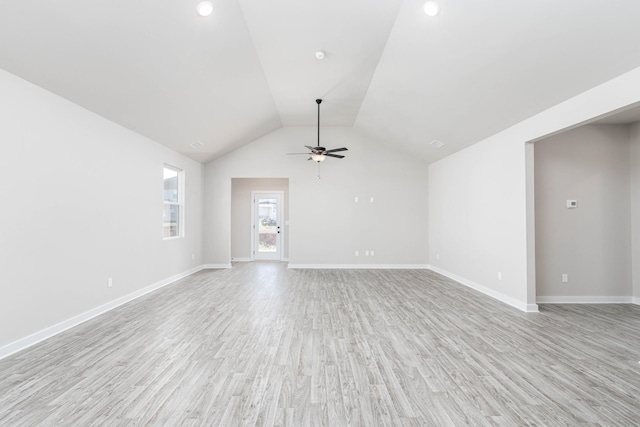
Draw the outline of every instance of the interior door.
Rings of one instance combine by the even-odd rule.
[[[252,192],[253,202],[253,258],[256,260],[282,260],[282,204],[283,194],[280,192]]]

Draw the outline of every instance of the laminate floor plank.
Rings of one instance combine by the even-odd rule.
[[[204,270],[0,361],[0,426],[237,426],[492,426],[537,425],[640,426],[640,307],[631,305],[541,305],[541,313],[523,313],[427,270],[290,270],[282,263],[240,263],[227,270]]]

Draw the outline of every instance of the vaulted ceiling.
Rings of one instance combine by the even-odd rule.
[[[429,163],[479,141],[545,109],[640,65],[640,1],[634,0],[584,1],[440,0],[441,12],[436,18],[425,15],[422,0],[214,0],[214,13],[207,18],[196,15],[197,0],[55,0],[6,1],[0,2],[0,67],[128,128],[204,163],[284,126],[316,126],[316,98],[322,98],[322,126],[351,126],[373,139],[391,144]],[[318,49],[327,52],[322,62],[314,57]],[[430,143],[436,139],[446,144],[438,150]],[[200,140],[204,146],[194,150],[189,144]]]

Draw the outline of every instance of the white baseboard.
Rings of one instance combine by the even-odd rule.
[[[537,304],[528,304],[527,303],[525,312],[531,312],[535,313],[539,312],[539,308]]]
[[[231,260],[231,262],[250,262],[257,261],[251,258],[239,257],[232,257]],[[279,262],[287,262],[289,261],[288,258],[284,258]],[[261,260],[256,260],[259,261]]]
[[[203,269],[203,266],[198,266],[150,285],[97,307],[80,314],[54,325],[1,347],[0,348],[0,359],[32,346],[44,340],[54,336],[69,329],[120,306],[190,275]]]
[[[229,264],[207,264],[203,265],[203,269],[227,269],[232,268],[232,266],[229,262]]]
[[[546,303],[553,304],[611,304],[630,303],[634,303],[634,298],[629,296],[538,296],[536,302],[542,304]]]
[[[636,305],[640,305],[640,297],[633,297],[632,302],[632,303]]]
[[[293,264],[289,263],[288,268],[291,269],[415,269],[429,269],[429,264]]]
[[[430,266],[431,270],[473,289],[493,298],[525,312],[538,312],[538,308],[537,304],[528,304],[476,283],[472,281],[456,275],[445,270],[432,266]]]

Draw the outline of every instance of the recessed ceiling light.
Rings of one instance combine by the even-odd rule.
[[[201,16],[205,17],[211,15],[213,11],[213,3],[210,1],[201,1],[197,6],[197,13]]]
[[[426,1],[424,4],[424,10],[425,14],[432,17],[438,15],[440,11],[440,7],[438,3],[434,1]]]
[[[324,59],[326,55],[325,52],[320,50],[315,53],[315,55],[318,60],[322,60]]]

